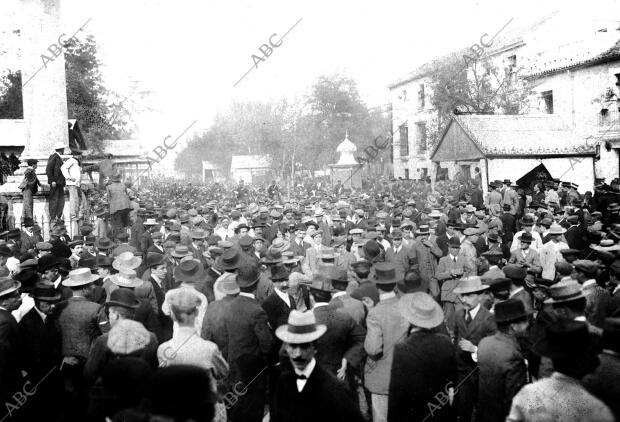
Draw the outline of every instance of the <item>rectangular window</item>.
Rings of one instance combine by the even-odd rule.
[[[615,85],[620,88],[620,73],[614,75],[616,79]]]
[[[420,84],[419,86],[418,95],[418,106],[421,110],[422,109],[425,107],[425,93],[424,84]]]
[[[420,123],[416,123],[417,135],[416,140],[417,138],[417,148],[418,154],[422,154],[426,152],[427,146],[427,142],[426,123],[424,122],[418,122]]]
[[[402,125],[404,126],[401,126],[399,131],[400,151],[400,157],[404,157],[409,155],[409,147],[408,132],[408,128],[406,125]]]
[[[516,68],[517,64],[517,60],[516,55],[513,55],[508,57],[508,63],[509,67],[514,68]]]
[[[405,179],[408,180],[409,180],[409,169],[405,169]]]
[[[552,114],[554,113],[553,100],[553,92],[551,91],[546,91],[541,94],[541,96],[544,102],[544,112],[548,114]]]

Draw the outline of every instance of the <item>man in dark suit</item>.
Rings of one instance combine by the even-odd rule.
[[[66,395],[63,406],[70,410],[67,416],[67,420],[85,420],[87,398],[86,386],[82,373],[93,342],[101,333],[99,322],[100,305],[88,299],[92,294],[94,283],[99,277],[90,273],[88,268],[79,268],[70,272],[68,279],[62,281],[62,285],[71,289],[72,295],[67,301],[66,305],[60,313],[58,318],[62,336],[63,373]]]
[[[460,310],[457,309],[455,316],[455,326],[454,335],[458,349],[457,356],[457,364],[459,384],[458,393],[459,417],[464,421],[470,421],[474,407],[477,402],[478,384],[477,363],[477,346],[481,339],[493,334],[496,330],[496,325],[492,314],[481,303],[484,291],[490,287],[482,284],[480,277],[475,276],[462,279],[458,286],[452,291],[459,295],[459,299],[463,306]]]
[[[171,318],[162,312],[162,308],[165,298],[165,294],[169,287],[166,283],[167,275],[167,267],[162,254],[152,252],[147,253],[145,262],[150,274],[148,281],[151,285],[156,300],[157,306],[155,333],[160,344],[172,338],[172,328],[173,324]]]
[[[594,372],[588,375],[582,380],[586,389],[605,403],[614,414],[616,420],[620,420],[620,402],[617,397],[620,397],[620,386],[617,381],[620,376],[620,318],[608,318],[604,321],[603,328],[603,351],[599,355],[600,364]]]
[[[456,414],[453,399],[457,383],[456,349],[448,336],[439,333],[437,329],[443,322],[443,313],[440,307],[429,294],[418,292],[402,296],[398,307],[402,315],[410,325],[408,338],[394,346],[389,387],[388,412],[387,420],[391,422],[450,421],[454,421]]]
[[[49,209],[50,221],[54,221],[60,219],[63,213],[64,204],[65,200],[64,195],[65,178],[62,173],[61,168],[63,164],[63,161],[60,154],[64,153],[65,146],[61,143],[59,143],[54,146],[55,151],[48,159],[46,170],[46,174],[48,179],[48,183],[50,187],[49,200]]]
[[[511,208],[509,204],[503,204],[503,211],[504,211],[500,217],[502,224],[503,229],[502,244],[509,244],[513,239],[516,228],[515,225],[515,219],[514,215],[509,212]]]
[[[313,246],[308,243],[304,241],[306,233],[306,225],[301,223],[300,223],[295,226],[294,235],[295,233],[295,239],[291,241],[288,249],[294,252],[295,256],[306,256],[306,250]]]
[[[223,298],[209,302],[202,326],[201,338],[211,341],[217,344],[223,356],[228,356],[228,346],[226,329],[224,321],[227,313],[234,299],[239,295],[240,291],[239,287],[236,282],[236,274],[229,273],[218,282],[218,292],[224,295]]]
[[[527,383],[527,369],[524,354],[517,339],[517,335],[523,335],[528,327],[528,317],[532,312],[527,311],[522,301],[514,299],[498,302],[495,306],[495,319],[499,330],[494,335],[483,338],[479,343],[478,354],[479,377],[478,400],[478,412],[475,421],[488,422],[504,421],[509,412],[513,397]]]
[[[37,390],[41,393],[29,399],[27,414],[31,420],[43,420],[47,418],[53,420],[59,409],[59,391],[61,391],[61,380],[58,371],[48,372],[61,363],[61,335],[57,319],[57,304],[61,299],[61,294],[57,293],[52,284],[42,283],[36,283],[33,294],[35,305],[18,323],[24,349],[23,361],[25,370],[31,380],[39,380],[45,377],[45,381]]]
[[[227,353],[225,357],[230,367],[230,382],[235,385],[239,383],[245,386],[246,393],[238,398],[237,402],[232,406],[230,415],[232,421],[263,421],[264,403],[266,385],[264,371],[267,367],[267,358],[273,346],[273,338],[269,326],[267,313],[261,307],[256,297],[257,286],[260,278],[260,273],[257,266],[244,263],[237,270],[237,283],[240,289],[239,297],[234,298],[224,317],[224,325],[227,337],[226,347]]]
[[[385,262],[390,262],[395,264],[398,270],[404,274],[408,271],[412,264],[417,263],[416,257],[414,252],[403,244],[403,232],[399,229],[394,229],[391,235],[392,239],[392,246],[387,249],[385,256]]]
[[[359,370],[364,353],[363,348],[366,332],[365,328],[355,322],[351,316],[339,311],[336,307],[330,304],[332,288],[327,276],[319,273],[315,275],[310,290],[310,303],[317,322],[327,325],[327,333],[316,342],[316,348],[318,352],[318,360],[322,367],[342,381],[346,379],[347,370]]]
[[[11,312],[19,308],[21,304],[21,299],[19,291],[20,283],[7,277],[2,277],[0,280],[0,385],[0,400],[4,403],[14,403],[12,397],[15,392],[22,391],[23,380],[21,370],[22,368],[21,361],[23,357],[18,325]]]
[[[288,324],[279,327],[276,331],[276,335],[285,345],[285,350],[291,364],[291,368],[283,370],[276,384],[273,411],[270,415],[272,422],[312,422],[316,421],[329,422],[343,421],[360,422],[364,420],[351,399],[345,386],[341,383],[330,373],[324,369],[315,357],[317,350],[316,343],[325,333],[328,328],[324,325],[318,325],[315,316],[312,312],[301,312],[294,310],[289,316]]]
[[[335,267],[331,277],[332,286],[334,290],[331,301],[329,303],[335,307],[339,311],[349,315],[354,319],[357,324],[365,326],[366,322],[365,320],[366,312],[363,303],[359,300],[351,297],[346,290],[348,286],[348,275],[346,269],[337,269]]]

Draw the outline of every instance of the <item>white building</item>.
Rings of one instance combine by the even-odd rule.
[[[599,144],[600,154],[594,165],[596,177],[604,177],[608,182],[619,174],[620,124],[619,99],[620,93],[620,29],[617,20],[612,20],[603,9],[596,11],[604,15],[598,19],[566,12],[556,12],[539,19],[531,24],[517,26],[514,22],[494,40],[492,45],[484,53],[495,66],[504,70],[512,83],[526,81],[532,93],[523,112],[534,115],[554,114],[560,117],[576,135],[589,145]],[[429,173],[433,178],[430,152],[426,144],[430,123],[436,112],[430,103],[433,71],[449,60],[473,54],[467,49],[463,49],[425,64],[389,86],[392,95],[394,138],[394,177],[419,178]]]
[[[265,182],[268,183],[271,177],[271,170],[269,156],[263,155],[233,155],[231,161],[230,172],[232,179],[236,182],[242,180],[246,183],[252,184],[256,184]]]

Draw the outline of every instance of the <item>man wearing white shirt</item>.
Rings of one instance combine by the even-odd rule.
[[[284,343],[292,368],[281,373],[276,383],[272,420],[305,422],[327,420],[335,420],[360,422],[364,420],[350,398],[345,385],[339,381],[320,366],[315,358],[316,352],[315,341],[328,331],[325,325],[317,324],[313,312],[300,312],[295,310],[289,315],[288,324],[283,325],[276,330],[276,336]]]
[[[548,233],[550,240],[544,245],[540,251],[540,261],[542,268],[542,278],[554,280],[556,271],[555,264],[557,262],[565,261],[560,251],[564,249],[569,249],[568,244],[562,241],[562,235],[567,231],[554,221],[550,227]]]
[[[530,248],[539,253],[543,246],[542,240],[538,232],[533,232],[532,230],[534,223],[534,219],[530,215],[526,215],[520,220],[523,229],[515,234],[510,249],[511,252],[521,249],[521,243],[519,239],[523,233],[529,233],[532,235],[533,241]]]
[[[81,168],[76,156],[80,154],[78,151],[72,151],[72,157],[67,160],[61,167],[61,171],[64,177],[65,177],[66,185],[69,191],[70,209],[70,219],[72,226],[72,233],[78,233],[78,225],[81,191],[80,193],[81,179]]]

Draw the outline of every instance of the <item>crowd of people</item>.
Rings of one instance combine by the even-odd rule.
[[[62,218],[56,219],[46,242],[30,217],[24,220],[24,228],[3,232],[0,241],[0,398],[11,420],[86,421],[374,421],[612,421],[620,418],[620,180],[598,180],[594,192],[578,193],[578,186],[557,180],[537,181],[526,187],[516,187],[510,180],[492,181],[485,197],[478,178],[449,182],[374,180],[359,192],[326,182],[301,184],[287,193],[273,182],[267,187],[182,184],[157,180],[136,188],[114,173],[103,188],[93,190],[81,201],[89,206],[83,214],[72,205],[71,223],[79,220],[78,233],[70,238]],[[57,217],[62,185],[54,184],[53,215]]]

